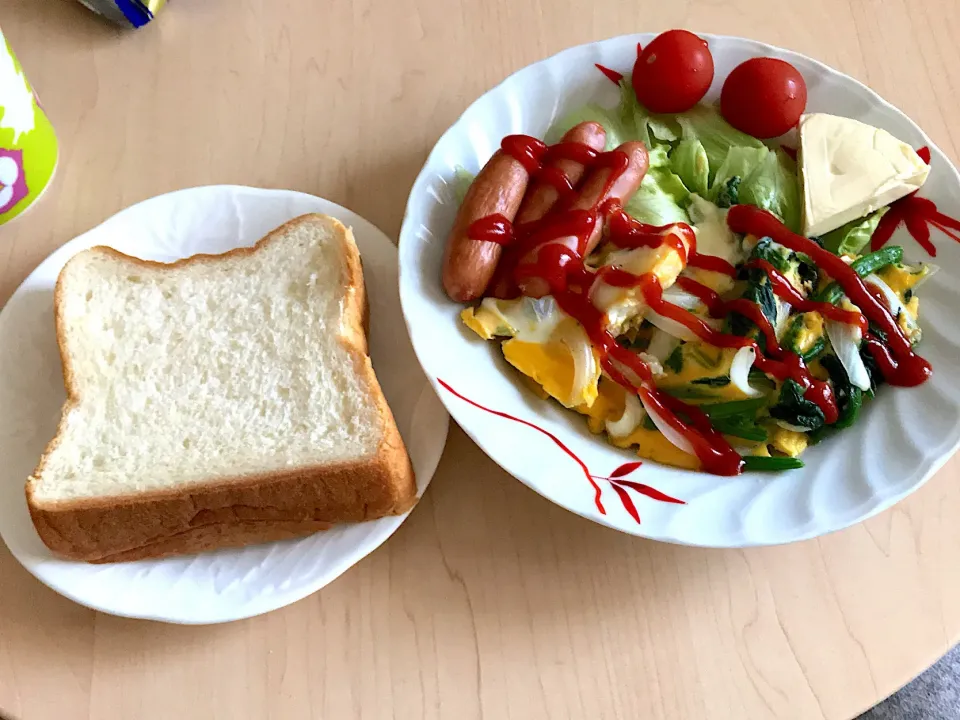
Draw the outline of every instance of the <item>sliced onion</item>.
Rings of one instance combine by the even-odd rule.
[[[916,317],[908,310],[906,305],[901,299],[882,279],[875,275],[868,275],[863,282],[873,285],[883,296],[888,309],[898,323],[903,322],[905,329],[909,329],[908,337],[912,342],[920,340],[919,329]]]
[[[686,341],[695,341],[698,339],[694,333],[684,325],[672,319],[659,314],[649,308],[644,316],[651,324],[676,338]]]
[[[662,296],[664,300],[687,310],[692,310],[698,307],[701,303],[700,298],[674,285],[663,291]]]
[[[622,438],[627,436],[634,432],[644,419],[646,414],[640,401],[637,395],[629,392],[625,396],[625,403],[624,412],[618,420],[612,422],[608,419],[605,424],[607,432],[611,437],[618,438]]]
[[[913,289],[915,290],[922,286],[931,277],[940,270],[940,266],[931,263],[927,263],[922,265],[927,268],[927,273],[914,284]]]
[[[584,391],[596,375],[596,359],[593,353],[593,349],[583,328],[578,324],[571,324],[563,331],[563,342],[569,347],[574,363],[574,375],[573,386],[571,390],[570,401],[574,402],[583,395]]]
[[[730,370],[730,380],[733,385],[745,395],[749,397],[758,397],[764,394],[749,384],[749,372],[755,361],[756,357],[755,347],[747,346],[739,349],[735,354],[732,360]]]
[[[525,308],[533,317],[537,321],[553,320],[559,313],[559,309],[552,295],[547,295],[540,298],[525,298],[526,303]]]
[[[872,274],[864,278],[864,282],[872,285],[880,291],[884,298],[888,309],[895,319],[898,317],[901,312],[906,310],[905,305],[897,294],[877,275]]]
[[[641,398],[644,408],[651,419],[658,429],[668,441],[682,451],[691,455],[695,454],[693,447],[690,441],[668,423],[666,419],[658,413],[656,409],[646,402]]]
[[[589,291],[589,298],[592,304],[598,309],[602,311],[607,311],[618,302],[625,297],[625,289],[616,287],[608,284],[598,278],[592,284]]]
[[[810,432],[811,429],[808,427],[797,425],[792,424],[782,420],[777,420],[776,423],[778,426],[784,429],[796,432],[801,432],[805,433]]]
[[[870,378],[859,352],[859,347],[862,340],[862,333],[859,326],[852,324],[829,320],[825,322],[826,333],[839,359],[847,374],[851,384],[865,391],[871,389]]]
[[[655,328],[652,333],[650,341],[646,353],[655,358],[662,364],[680,343],[680,340],[659,328]]]
[[[775,329],[776,338],[781,339],[786,329],[790,317],[791,305],[785,302],[777,301],[778,308]]]
[[[659,376],[664,374],[663,367],[659,359],[651,355],[647,352],[640,352],[639,355],[640,359],[648,366],[654,376]]]
[[[612,357],[608,357],[608,361],[619,374],[629,383],[636,388],[644,386],[645,382],[632,368],[624,364]],[[602,370],[605,375],[607,373]]]

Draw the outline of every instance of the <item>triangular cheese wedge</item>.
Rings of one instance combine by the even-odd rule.
[[[800,123],[800,170],[804,201],[803,230],[807,237],[820,236],[853,220],[864,216],[920,188],[929,174],[929,169],[914,149],[887,132],[853,119],[820,113],[815,113],[802,116]]]

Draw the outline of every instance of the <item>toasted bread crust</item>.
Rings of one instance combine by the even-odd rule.
[[[58,430],[26,485],[27,506],[41,539],[53,552],[72,559],[100,562],[140,559],[195,552],[300,536],[343,522],[356,522],[406,512],[416,503],[416,483],[410,460],[370,362],[364,325],[367,303],[359,254],[349,229],[334,219],[319,215],[306,215],[294,219],[267,235],[251,248],[238,248],[222,255],[197,255],[167,264],[133,258],[111,248],[99,247],[86,251],[104,253],[139,266],[171,270],[191,263],[215,263],[227,257],[251,255],[300,223],[331,222],[339,226],[345,265],[345,296],[341,342],[352,358],[357,374],[365,381],[380,416],[383,433],[376,455],[367,462],[297,468],[289,471],[240,476],[202,485],[109,498],[88,498],[44,504],[34,498],[34,485],[43,472],[48,457],[60,441],[66,417],[82,401],[65,348],[67,332],[63,319],[63,270],[57,282],[54,297],[56,330],[67,394]]]

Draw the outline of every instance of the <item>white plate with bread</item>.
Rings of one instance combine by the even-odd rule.
[[[112,614],[182,623],[215,623],[252,616],[289,604],[318,590],[383,543],[400,525],[433,475],[445,442],[449,419],[418,365],[403,326],[398,296],[396,248],[377,228],[340,206],[303,193],[216,185],[180,191],[141,202],[63,246],[33,272],[0,312],[0,534],[16,558],[42,582],[81,604]]]

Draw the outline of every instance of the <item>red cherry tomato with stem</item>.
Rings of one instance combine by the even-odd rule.
[[[742,63],[731,72],[724,83],[721,95],[721,114],[734,127],[752,136],[763,139],[780,136],[796,126],[806,106],[807,90],[805,82],[799,71],[789,63],[775,58],[753,58]]]
[[[633,70],[632,83],[638,101],[653,113],[676,113],[688,110],[703,98],[712,83],[714,72],[714,63],[707,42],[693,33],[683,30],[669,30],[659,35],[640,51]]]

